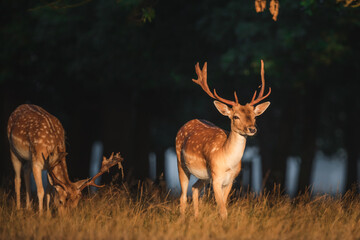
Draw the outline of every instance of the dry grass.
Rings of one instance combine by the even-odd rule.
[[[116,187],[112,186],[102,190],[98,193],[82,200],[77,208],[64,217],[60,217],[55,214],[39,216],[36,210],[15,210],[15,203],[12,191],[8,192],[0,189],[0,239],[360,239],[359,221],[360,217],[360,203],[358,194],[347,193],[343,196],[332,197],[326,195],[310,198],[307,194],[291,199],[275,192],[258,196],[251,194],[239,197],[233,197],[229,205],[229,218],[225,221],[220,221],[212,194],[205,194],[200,206],[200,215],[198,219],[194,219],[191,205],[185,218],[179,216],[178,199],[171,199],[165,194],[154,191],[154,188],[140,188],[132,194],[123,187]]]

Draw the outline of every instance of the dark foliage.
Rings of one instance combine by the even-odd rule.
[[[256,14],[253,1],[180,1],[101,0],[72,5],[65,1],[56,1],[57,5],[41,2],[1,1],[0,107],[1,169],[2,181],[5,186],[13,176],[5,130],[8,116],[21,103],[38,104],[60,119],[67,133],[68,164],[70,176],[86,177],[91,146],[96,139],[104,142],[104,155],[120,151],[125,159],[124,168],[140,179],[148,175],[148,151],[160,153],[165,149],[174,145],[175,132],[187,121],[193,118],[205,118],[228,130],[228,122],[214,108],[211,100],[190,80],[195,76],[194,67],[196,62],[208,62],[209,85],[218,89],[220,95],[231,99],[233,90],[237,90],[240,103],[247,103],[260,82],[260,58],[265,60],[266,81],[272,88],[270,109],[258,120],[259,134],[248,143],[260,145],[264,174],[270,170],[268,181],[269,186],[279,182],[283,187],[287,157],[291,155],[301,155],[300,190],[309,184],[312,164],[316,149],[332,155],[338,148],[344,148],[348,156],[348,187],[357,180],[356,169],[359,152],[357,137],[360,131],[357,123],[360,100],[357,91],[359,84],[359,33],[359,8],[348,8],[333,1],[281,1],[279,14],[277,22],[272,21],[270,13]],[[159,163],[159,173],[162,167]]]

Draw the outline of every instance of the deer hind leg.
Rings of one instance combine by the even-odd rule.
[[[37,193],[39,204],[39,212],[42,213],[43,207],[44,190],[42,182],[42,169],[35,164],[33,164],[32,169],[36,185],[37,189]]]
[[[184,170],[181,163],[178,163],[179,178],[181,187],[180,207],[180,212],[183,216],[185,214],[187,202],[187,191],[189,183],[190,174]]]
[[[30,182],[31,166],[27,164],[25,164],[24,169],[24,178],[26,189],[26,208],[29,209],[30,207],[30,197],[31,195]]]
[[[199,210],[198,212],[199,199],[199,195],[203,188],[204,188],[208,181],[199,179],[192,187],[192,191],[194,211],[195,218],[199,217],[198,216]]]
[[[21,180],[21,172],[22,164],[21,162],[15,154],[11,151],[10,152],[11,158],[13,165],[15,173],[15,177],[14,180],[15,184],[16,202],[17,209],[20,209],[21,205],[20,198]]]

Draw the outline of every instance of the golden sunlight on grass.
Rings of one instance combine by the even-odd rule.
[[[360,239],[359,221],[360,217],[360,206],[359,195],[348,192],[343,196],[332,197],[324,195],[311,198],[306,194],[293,199],[275,192],[256,196],[252,194],[246,194],[240,197],[232,196],[228,209],[229,215],[226,221],[220,220],[212,194],[206,193],[201,202],[199,218],[194,220],[192,207],[190,203],[185,219],[179,216],[178,199],[172,199],[164,193],[152,188],[139,188],[131,193],[124,187],[118,188],[113,186],[103,189],[96,194],[84,198],[77,208],[63,217],[47,214],[39,216],[36,210],[16,210],[13,192],[0,190],[0,239]]]

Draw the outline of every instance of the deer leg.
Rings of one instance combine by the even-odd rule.
[[[215,198],[216,201],[219,208],[220,214],[220,215],[223,220],[227,218],[227,211],[224,196],[222,184],[223,183],[213,178],[213,187]]]
[[[223,196],[225,203],[226,206],[227,204],[227,202],[228,196],[231,190],[233,184],[232,182],[226,186],[223,187]]]
[[[178,163],[179,178],[181,187],[180,207],[180,212],[183,216],[185,214],[187,202],[187,191],[189,183],[189,179],[190,175],[189,173],[185,172],[181,164],[182,163]]]
[[[30,207],[30,201],[31,191],[30,186],[31,166],[30,168],[29,164],[25,164],[24,167],[24,178],[26,190],[26,208],[29,209]]]
[[[205,186],[205,185],[207,182],[208,181],[199,179],[192,187],[192,191],[194,211],[195,218],[199,217],[198,216],[199,210],[198,212],[199,198],[199,194]]]
[[[10,151],[11,158],[13,165],[15,173],[15,177],[14,180],[15,184],[16,202],[17,209],[20,209],[21,205],[20,198],[21,180],[21,173],[22,163],[12,151]]]
[[[42,173],[41,175],[42,169],[35,164],[33,164],[32,169],[36,185],[37,189],[37,193],[39,204],[39,212],[42,213],[43,207],[44,190],[42,182]]]
[[[47,211],[51,210],[50,209],[50,205],[51,195],[52,187],[48,182],[46,189],[45,193],[46,192],[45,196],[46,194],[46,203]]]

